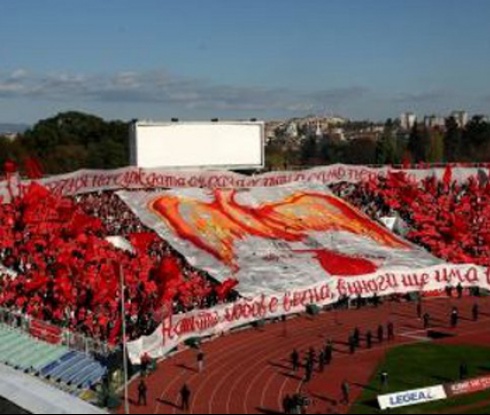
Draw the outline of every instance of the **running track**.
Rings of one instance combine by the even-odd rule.
[[[259,330],[249,330],[229,335],[202,345],[206,356],[206,369],[201,375],[196,371],[196,351],[187,350],[160,364],[156,373],[148,379],[148,407],[139,407],[134,404],[137,399],[137,380],[130,386],[131,414],[180,414],[178,392],[185,382],[192,391],[191,413],[218,414],[260,414],[281,413],[283,396],[300,391],[304,370],[295,375],[290,369],[289,357],[295,347],[304,355],[311,346],[319,350],[329,338],[335,342],[335,351],[332,365],[327,367],[323,374],[316,373],[311,383],[304,387],[305,392],[313,398],[313,406],[309,408],[310,413],[345,413],[350,409],[340,404],[340,386],[343,380],[348,380],[352,386],[352,400],[355,401],[371,378],[388,349],[399,345],[427,341],[421,322],[417,319],[414,303],[388,303],[378,309],[370,308],[326,313],[315,317],[302,316],[284,323],[271,324]],[[433,316],[435,329],[456,336],[442,341],[446,342],[489,345],[490,339],[490,298],[478,299],[482,316],[477,324],[469,320],[475,299],[459,299],[425,300],[424,308]],[[371,350],[366,350],[364,343],[354,357],[348,354],[347,340],[350,333],[358,326],[363,334],[370,328],[376,336],[378,325],[382,324],[386,327],[388,321],[394,321],[397,335],[395,342],[378,344]],[[462,321],[457,331],[449,328],[449,314],[454,304],[459,307]]]

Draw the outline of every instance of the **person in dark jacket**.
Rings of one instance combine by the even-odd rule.
[[[188,411],[190,410],[190,406],[191,392],[187,384],[186,385],[185,383],[180,392],[181,402],[181,409],[184,411]]]
[[[199,373],[202,373],[204,369],[205,355],[203,351],[201,350],[198,351],[197,357],[198,369]]]
[[[378,341],[379,343],[383,343],[384,339],[384,329],[383,325],[380,325],[378,328]]]
[[[297,350],[295,349],[291,355],[291,361],[292,367],[294,372],[297,372],[299,368],[300,364],[300,356]]]
[[[372,349],[373,343],[373,334],[371,330],[369,330],[366,335],[366,344],[368,349]]]
[[[479,306],[477,303],[475,303],[472,309],[473,321],[476,322],[479,320],[480,311]]]
[[[147,406],[147,394],[148,388],[144,379],[141,379],[141,380],[138,387],[138,406]]]
[[[395,331],[394,324],[393,322],[389,322],[387,328],[388,337],[388,341],[394,341],[395,339]]]
[[[454,307],[451,313],[450,321],[451,323],[451,327],[456,329],[459,323],[459,312],[457,308],[455,307]]]
[[[356,348],[360,348],[360,344],[361,336],[360,331],[358,327],[356,327],[353,334],[354,338],[355,346]]]

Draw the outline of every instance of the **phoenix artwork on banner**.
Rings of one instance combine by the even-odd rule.
[[[165,239],[194,266],[208,272],[221,282],[234,277],[240,282],[238,290],[244,296],[266,295],[284,292],[316,284],[336,276],[346,277],[372,274],[379,271],[412,270],[437,265],[442,263],[424,251],[403,240],[332,194],[321,185],[313,183],[271,188],[233,189],[178,189],[154,193],[122,191],[118,194],[144,223]]]

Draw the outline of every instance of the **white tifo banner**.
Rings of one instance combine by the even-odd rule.
[[[442,264],[441,260],[434,257],[421,248],[402,240],[387,229],[334,195],[321,184],[313,183],[296,183],[291,185],[269,188],[229,189],[178,189],[156,192],[132,192],[122,191],[117,193],[146,226],[152,229],[188,260],[191,265],[208,273],[222,283],[230,278],[238,280],[240,294],[246,297],[266,296],[324,283],[330,276],[363,275],[378,272],[396,270],[416,270]]]
[[[122,189],[186,188],[194,187],[213,188],[234,188],[271,187],[298,182],[318,182],[327,185],[343,182],[356,183],[369,180],[379,176],[387,176],[388,172],[395,172],[404,171],[412,181],[420,181],[428,177],[435,176],[441,180],[444,175],[445,169],[408,170],[396,170],[388,167],[374,168],[363,166],[345,165],[337,164],[329,166],[300,171],[273,172],[252,176],[248,176],[226,171],[182,171],[158,169],[143,169],[135,167],[130,167],[114,170],[82,170],[68,174],[55,176],[37,181],[58,195],[70,196],[98,191]],[[453,180],[459,182],[467,181],[471,177],[479,177],[483,175],[488,178],[488,170],[484,168],[453,168]],[[8,203],[11,197],[6,180],[0,183],[0,201]],[[23,181],[21,186],[13,185],[12,191],[16,194],[24,188],[29,185],[30,181]]]
[[[429,387],[421,389],[402,392],[381,396],[377,398],[381,409],[383,410],[392,409],[423,404],[426,403],[447,399],[447,395],[443,385],[438,385],[440,386]]]
[[[366,298],[371,297],[375,294],[382,296],[420,291],[431,291],[442,290],[449,285],[455,286],[461,283],[463,287],[479,287],[483,289],[490,289],[490,270],[476,266],[441,265],[415,271],[395,271],[355,277],[337,277],[328,279],[324,283],[271,296],[260,296],[242,300],[232,304],[222,305],[209,310],[198,311],[168,317],[153,335],[141,338],[128,344],[129,357],[134,364],[140,364],[142,356],[146,353],[153,358],[161,358],[181,344],[190,339],[221,335],[235,328],[259,321],[304,312],[306,306],[313,304],[323,306],[336,303],[344,295],[354,298],[360,295]]]

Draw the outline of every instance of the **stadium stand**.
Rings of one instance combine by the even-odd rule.
[[[89,356],[81,352],[71,351],[65,347],[42,342],[18,330],[0,323],[0,363],[4,364],[18,370],[36,375],[50,381],[59,383],[73,389],[73,391],[90,388],[100,381],[107,371],[102,365]]]

